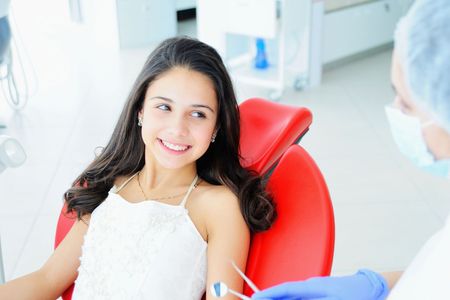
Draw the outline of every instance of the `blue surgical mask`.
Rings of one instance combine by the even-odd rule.
[[[388,121],[389,121],[393,137],[401,153],[411,160],[415,165],[424,170],[438,176],[449,177],[450,169],[450,160],[436,160],[433,155],[429,151],[423,136],[422,128],[432,123],[429,122],[422,124],[419,118],[406,115],[402,111],[391,106],[386,106],[385,109]]]

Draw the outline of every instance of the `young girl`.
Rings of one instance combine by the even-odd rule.
[[[222,281],[235,291],[242,291],[242,280],[229,261],[234,261],[241,269],[245,269],[250,233],[264,230],[270,227],[275,215],[273,204],[265,192],[260,178],[242,168],[239,161],[239,118],[238,107],[230,78],[218,53],[211,47],[194,39],[182,37],[166,40],[150,55],[134,85],[110,140],[104,150],[75,181],[72,187],[64,194],[69,211],[77,212],[78,219],[68,234],[42,268],[35,272],[0,286],[0,299],[55,299],[75,281],[74,299],[200,299],[208,286],[217,281]],[[214,298],[207,292],[206,299]]]

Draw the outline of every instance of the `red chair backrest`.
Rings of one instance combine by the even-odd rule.
[[[285,105],[258,98],[251,98],[241,103],[239,106],[241,121],[241,129],[240,150],[242,158],[240,163],[245,167],[255,171],[259,174],[264,174],[276,163],[287,148],[298,141],[307,131],[312,121],[312,115],[308,108]]]
[[[66,213],[67,208],[67,204],[64,204],[59,217],[56,230],[54,248],[56,249],[61,242],[70,230],[75,222],[77,218],[75,213]],[[73,283],[61,296],[63,300],[71,300],[74,287]]]
[[[330,275],[334,248],[334,214],[327,186],[319,169],[307,152],[300,145],[292,145],[284,154],[270,177],[268,184],[268,189],[273,195],[276,206],[278,217],[270,230],[253,235],[247,265],[246,274],[255,283],[258,288],[263,289],[287,281],[302,280],[314,276]],[[247,285],[243,291],[247,296],[253,293]]]

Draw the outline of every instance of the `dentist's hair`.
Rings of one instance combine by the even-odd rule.
[[[146,91],[153,81],[175,67],[180,67],[198,72],[208,77],[213,83],[218,103],[217,136],[206,152],[196,163],[199,177],[211,184],[227,186],[239,199],[241,211],[249,228],[253,232],[263,231],[270,227],[276,215],[273,202],[266,192],[261,178],[245,169],[241,165],[239,151],[240,131],[238,106],[232,82],[220,56],[213,48],[195,39],[186,37],[178,37],[165,40],[151,53],[136,80],[134,84],[110,139],[103,151],[82,173],[74,182],[72,187],[65,193],[65,199],[68,205],[68,211],[75,211],[79,218],[92,212],[107,196],[115,181],[118,176],[130,176],[143,168],[145,145],[141,136],[141,129],[138,125],[138,113],[143,106]]]
[[[395,36],[395,42],[396,52],[399,58],[408,87],[412,94],[413,101],[426,110],[445,128],[450,132],[450,0],[417,0],[398,24]]]

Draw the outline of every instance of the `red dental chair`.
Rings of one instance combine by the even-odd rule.
[[[239,105],[241,120],[241,137],[240,150],[242,157],[241,163],[245,167],[255,171],[260,174],[266,174],[276,163],[287,149],[298,141],[307,132],[312,120],[312,114],[308,109],[301,107],[297,107],[284,105],[257,98],[253,98],[245,101]],[[55,248],[59,245],[76,220],[75,215],[66,215],[66,205],[62,209],[58,222],[55,240]],[[62,294],[63,300],[70,300],[72,295],[74,284]]]
[[[259,174],[263,175],[275,164],[290,145],[297,143],[308,130],[312,122],[312,114],[307,108],[284,105],[258,98],[251,98],[241,103],[239,107],[241,119],[241,136],[240,151],[242,156],[241,163],[244,167],[255,171]]]
[[[270,177],[268,184],[268,190],[272,193],[277,209],[278,217],[270,230],[253,235],[247,263],[246,274],[255,284],[258,288],[263,289],[283,282],[303,280],[315,276],[324,276],[330,274],[334,250],[334,214],[327,186],[319,169],[307,152],[300,145],[292,145],[283,155]],[[243,292],[249,296],[254,292],[246,285]]]

